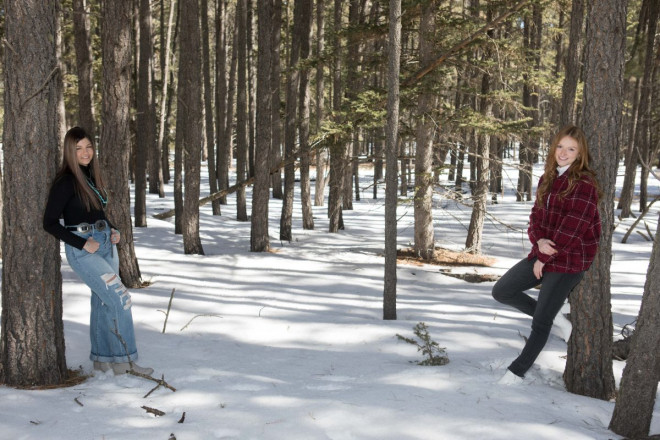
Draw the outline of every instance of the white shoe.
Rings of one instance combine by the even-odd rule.
[[[146,367],[142,367],[133,362],[128,363],[112,363],[112,368],[115,375],[125,374],[129,371],[133,371],[142,374],[150,376],[154,372],[153,368]]]
[[[107,362],[94,361],[93,364],[93,369],[105,372],[109,371],[112,367],[111,363]]]
[[[556,316],[553,323],[553,332],[563,339],[567,344],[569,340],[572,332],[572,324],[570,320],[566,318],[564,314],[560,312]]]
[[[497,383],[500,385],[508,386],[515,385],[520,385],[524,384],[524,378],[518,376],[507,369],[505,374],[504,375]]]

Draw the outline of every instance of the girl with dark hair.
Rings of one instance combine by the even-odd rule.
[[[545,165],[544,173],[539,182],[535,202],[531,212],[528,233],[532,248],[528,256],[507,271],[493,287],[492,294],[497,301],[515,308],[532,317],[531,333],[520,355],[511,363],[500,383],[507,384],[521,382],[526,372],[533,364],[547,342],[555,318],[574,287],[578,284],[596,256],[601,232],[601,224],[598,209],[599,189],[594,173],[589,167],[590,157],[585,135],[579,127],[566,126],[552,138]],[[538,299],[531,298],[524,291],[541,284]],[[562,315],[560,319],[567,321]]]
[[[153,369],[140,367],[135,362],[138,358],[131,309],[131,296],[119,278],[119,263],[116,246],[121,237],[119,232],[106,217],[104,210],[108,203],[108,194],[105,189],[94,147],[89,135],[81,127],[74,127],[67,132],[64,139],[62,164],[52,184],[44,215],[43,224],[46,231],[64,242],[67,260],[74,271],[91,289],[91,312],[90,319],[91,359],[96,370],[107,371],[112,370],[114,374],[122,374],[130,370],[149,375],[153,373]],[[64,224],[60,224],[60,218],[64,219]]]

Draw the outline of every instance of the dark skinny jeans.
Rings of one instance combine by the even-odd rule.
[[[525,373],[531,367],[547,342],[554,320],[570,293],[583,277],[585,272],[574,273],[544,272],[540,280],[536,278],[533,272],[533,266],[536,259],[529,260],[525,258],[508,270],[495,284],[492,291],[493,297],[499,302],[511,306],[532,317],[532,329],[529,337],[520,355],[511,364],[508,368],[511,372],[523,378]],[[532,288],[541,284],[537,300],[523,292]]]

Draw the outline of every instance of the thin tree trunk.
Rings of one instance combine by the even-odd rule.
[[[300,179],[303,229],[310,230],[314,229],[314,224],[311,195],[310,172],[310,147],[309,143],[310,123],[310,87],[309,83],[310,71],[309,67],[303,66],[300,72],[300,85],[298,129],[299,133],[299,141],[301,156]],[[306,1],[302,3],[300,35],[300,57],[304,64],[309,59],[311,51],[312,11],[312,1]]]
[[[328,160],[328,155],[326,149],[317,150],[316,159],[316,170],[315,195],[314,206],[324,206],[324,196],[327,179],[326,175]],[[325,64],[320,61],[316,67],[316,88],[315,92],[316,100],[316,120],[315,129],[317,134],[321,132],[321,126],[324,116],[324,72]],[[323,56],[325,48],[325,34],[324,30],[325,22],[324,18],[325,0],[316,0],[316,57],[320,59]]]
[[[152,60],[153,50],[151,34],[151,9],[149,0],[139,0],[139,23],[140,31],[137,94],[136,92],[137,109],[135,189],[134,214],[136,227],[147,227],[146,213],[147,169],[149,154],[153,154],[154,147],[158,150],[154,137],[155,133],[155,107],[152,90]],[[151,163],[161,164],[154,156]],[[154,176],[158,180],[158,170]]]
[[[157,144],[161,153],[161,165],[160,170],[163,180],[163,184],[159,188],[159,197],[164,198],[164,186],[165,180],[169,181],[169,137],[166,131],[167,125],[167,120],[169,113],[167,104],[170,100],[169,92],[170,88],[168,81],[170,74],[170,68],[172,55],[172,51],[171,47],[172,43],[173,24],[176,7],[176,0],[170,0],[169,16],[167,27],[167,36],[164,45],[161,49],[161,57],[163,60],[163,67],[161,71],[162,79],[161,103],[160,114],[160,119]]]
[[[93,66],[92,49],[88,5],[86,0],[73,0],[73,13],[74,43],[76,55],[76,66],[78,82],[78,124],[83,127],[93,139],[96,134],[95,114],[93,102]]]
[[[434,254],[434,230],[432,210],[433,185],[432,178],[432,163],[433,141],[435,130],[435,121],[432,113],[436,106],[437,98],[430,88],[433,77],[428,77],[431,81],[423,82],[417,106],[416,150],[415,155],[415,184],[414,207],[414,246],[415,254],[425,259],[431,258]],[[420,63],[424,65],[432,61],[434,54],[434,39],[435,25],[434,14],[438,4],[434,0],[427,3],[422,7],[419,31],[419,41]]]
[[[217,176],[216,169],[215,136],[213,112],[213,93],[211,81],[211,62],[209,37],[208,14],[208,0],[200,0],[200,15],[202,43],[203,82],[204,90],[203,102],[205,122],[205,131],[207,158],[207,164],[210,192],[212,194],[217,192]],[[221,213],[219,201],[215,200],[212,203],[212,215],[221,215]]]
[[[584,0],[573,0],[572,5],[570,27],[569,44],[566,57],[566,67],[565,76],[562,89],[562,101],[560,115],[560,127],[576,123],[575,100],[578,82],[580,75],[580,57],[582,41],[584,14]]]
[[[330,156],[329,194],[328,205],[329,229],[329,233],[335,233],[343,228],[342,204],[343,188],[343,168],[345,161],[345,148],[344,141],[340,134],[333,134],[329,142]],[[338,114],[341,109],[342,92],[341,69],[341,44],[340,31],[342,27],[342,0],[334,0],[333,43],[333,53],[334,53],[332,70],[333,74],[333,83],[332,87],[333,93],[333,109],[336,113],[335,118],[340,118]]]
[[[247,81],[247,9],[247,0],[237,0],[236,18],[238,31],[237,50],[237,113],[236,132],[237,142],[236,163],[236,182],[239,184],[246,180],[246,163],[248,144],[248,129],[249,127],[248,116]],[[242,221],[248,221],[245,188],[241,187],[237,192],[237,220]]]
[[[214,173],[212,176],[209,169],[209,179],[214,179],[216,188],[219,189],[222,185],[223,170],[220,170],[226,160],[220,157],[226,154],[227,149],[225,132],[227,115],[227,107],[229,99],[226,74],[227,56],[227,46],[226,42],[227,36],[227,0],[216,0],[215,31],[215,128],[216,135],[215,162],[213,166]],[[217,213],[221,214],[221,209],[219,205],[224,203],[222,200],[217,200]]]
[[[660,11],[660,2],[654,1],[646,0],[647,9],[646,24],[646,44],[644,73],[642,81],[638,116],[639,120],[635,143],[636,147],[639,151],[640,157],[642,162],[649,164],[651,159],[654,148],[651,144],[652,111],[651,104],[653,96],[654,70],[658,70],[655,65],[655,48],[659,46],[656,43],[656,33],[658,18]],[[640,212],[646,208],[648,197],[648,177],[649,173],[647,167],[642,167],[640,174],[640,203],[639,208]]]
[[[625,168],[624,179],[617,208],[621,210],[620,214],[620,218],[628,218],[632,216],[632,212],[631,208],[634,195],[636,172],[639,161],[638,151],[635,147],[635,135],[638,125],[639,95],[641,88],[641,79],[638,77],[633,87],[632,113],[629,126],[628,146],[626,150],[626,154],[624,158],[625,162]]]
[[[292,222],[295,181],[295,167],[292,159],[296,152],[296,137],[298,103],[300,84],[300,72],[299,68],[302,20],[302,3],[309,0],[296,0],[294,4],[294,12],[293,27],[289,57],[288,70],[286,81],[286,107],[284,144],[285,142],[285,159],[288,163],[284,170],[284,194],[280,222],[280,240],[292,241]]]
[[[388,91],[386,141],[386,193],[385,216],[385,262],[383,308],[383,320],[397,320],[396,306],[397,284],[397,182],[397,162],[396,158],[399,112],[399,83],[401,36],[401,0],[390,0],[388,63]]]
[[[659,376],[660,328],[660,228],[657,228],[653,248],[648,268],[642,303],[631,345],[631,350],[622,377],[619,391],[609,429],[620,435],[630,438],[646,438],[649,433],[656,397]]]
[[[614,220],[614,196],[618,163],[618,138],[621,123],[627,3],[616,0],[607,0],[598,4],[590,4],[587,13],[583,122],[584,129],[597,176],[603,195],[599,206],[602,225],[602,234],[598,255],[582,281],[570,295],[573,330],[568,346],[567,364],[564,374],[567,390],[574,393],[606,400],[612,397],[615,390],[612,366],[612,340],[613,328],[611,311],[610,272],[612,252],[612,235]]]
[[[185,254],[204,254],[199,233],[199,207],[198,203],[200,191],[200,165],[203,136],[200,129],[203,123],[203,105],[201,96],[203,84],[201,68],[202,64],[202,55],[200,25],[200,13],[198,0],[181,0],[181,17],[182,37],[180,43],[180,64],[189,68],[179,70],[179,75],[177,97],[177,119],[176,140],[177,148],[183,155],[182,163],[185,167],[185,192],[183,201],[182,222],[183,245]]]
[[[59,159],[60,129],[59,98],[62,81],[57,59],[58,3],[38,0],[5,0],[4,42],[8,48],[4,52],[4,122],[3,145],[4,158],[2,252],[4,257],[2,274],[0,362],[2,366],[0,382],[12,386],[60,384],[67,379],[62,311],[62,279],[60,271],[60,242],[44,231],[42,226],[43,210]]]
[[[129,175],[130,147],[130,94],[132,55],[131,48],[131,28],[132,0],[120,0],[115,2],[103,2],[102,9],[101,38],[103,49],[103,67],[102,112],[101,117],[104,122],[100,138],[100,149],[105,153],[99,157],[105,176],[110,202],[107,209],[107,213],[113,224],[121,231],[122,239],[117,247],[119,255],[120,269],[120,277],[127,288],[137,288],[142,286],[141,275],[134,247],[133,234],[131,225]]]
[[[470,223],[468,229],[466,243],[466,248],[470,253],[477,254],[481,253],[483,234],[483,226],[486,214],[488,197],[490,164],[489,163],[491,135],[487,133],[482,133],[477,135],[477,155],[473,159],[476,166],[476,175],[475,188],[473,196],[473,205]],[[485,70],[482,77],[480,105],[479,106],[481,112],[486,120],[492,119],[493,102],[488,95],[491,89],[491,81],[489,71]],[[487,64],[492,56],[489,44],[484,50],[483,59]],[[492,17],[493,9],[490,4],[487,13],[487,21],[491,21]],[[491,29],[488,33],[489,40],[493,39],[493,32]]]
[[[273,66],[271,78],[271,85],[273,97],[272,114],[272,142],[270,156],[270,166],[271,168],[278,164],[282,161],[282,123],[280,111],[281,109],[281,88],[280,84],[281,80],[280,55],[282,19],[282,0],[276,0],[274,6],[275,10],[272,30],[272,38],[274,50],[272,51],[273,58],[272,62]],[[270,176],[273,198],[278,199],[283,199],[282,177],[281,173],[275,173]]]
[[[270,180],[269,165],[269,153],[272,141],[272,127],[271,123],[273,96],[271,88],[272,68],[272,58],[273,45],[271,28],[273,24],[274,0],[260,0],[257,5],[258,19],[258,55],[257,98],[259,102],[256,115],[257,119],[257,128],[255,158],[255,183],[253,189],[251,222],[250,251],[255,252],[267,252],[270,247],[269,243],[268,222],[269,184]]]

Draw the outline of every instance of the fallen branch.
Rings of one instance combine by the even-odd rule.
[[[160,410],[153,408],[145,406],[140,407],[145,410],[148,413],[154,414],[156,416],[164,416],[166,413]]]
[[[168,319],[171,308],[174,295],[175,292],[175,288],[173,288],[171,293],[168,305],[167,311],[165,314],[165,319],[163,328],[162,333],[164,334],[165,332]]]
[[[646,207],[645,209],[630,227],[620,242],[625,244],[630,235],[636,226],[650,210],[651,206],[658,200],[660,199],[660,196],[656,196]]]
[[[149,375],[144,374],[133,370],[127,370],[127,373],[135,376],[150,380],[157,383],[157,386],[148,392],[143,398],[147,398],[150,394],[161,386],[169,389],[174,392],[176,392],[176,388],[168,384],[164,379],[164,375],[162,375],[160,380]]]
[[[213,314],[198,314],[200,315],[195,315],[194,317],[190,319],[186,325],[179,330],[182,331],[186,329],[192,322],[192,321],[198,317],[217,317],[222,318],[222,316],[221,315]]]

